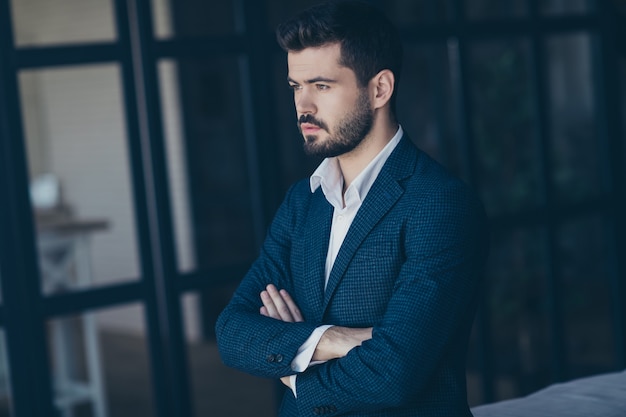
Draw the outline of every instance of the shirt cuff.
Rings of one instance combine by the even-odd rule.
[[[316,328],[305,342],[301,346],[298,350],[294,359],[292,360],[291,365],[292,370],[296,372],[302,372],[308,368],[309,366],[316,347],[325,331],[334,326],[330,325],[324,325]]]
[[[316,328],[305,342],[299,348],[295,357],[291,363],[291,368],[296,372],[302,372],[307,369],[310,364],[316,347],[325,331],[334,325],[324,325]],[[296,382],[297,374],[289,376],[291,389],[295,398],[297,398]],[[318,361],[316,363],[320,363],[323,361]]]
[[[296,374],[289,376],[290,383],[290,387],[292,391],[295,398],[297,398],[296,385],[296,380],[297,374]]]

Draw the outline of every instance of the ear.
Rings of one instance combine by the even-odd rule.
[[[394,90],[395,82],[395,77],[392,71],[385,69],[383,69],[370,80],[370,90],[373,94],[372,103],[374,109],[382,108],[389,103]]]

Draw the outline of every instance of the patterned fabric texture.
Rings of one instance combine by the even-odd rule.
[[[218,320],[216,330],[221,357],[227,365],[258,376],[276,378],[292,374],[290,364],[299,348],[317,326],[327,324],[351,327],[373,327],[373,337],[340,359],[311,367],[297,376],[297,398],[287,389],[280,408],[280,416],[405,416],[442,417],[471,416],[466,398],[465,361],[467,342],[481,286],[481,276],[488,245],[488,227],[482,207],[468,187],[419,150],[405,136],[390,156],[354,219],[334,264],[327,287],[324,292],[324,268],[333,211],[320,189],[311,194],[308,179],[297,183],[289,190],[272,223],[260,254]],[[303,323],[288,323],[259,315],[260,293],[270,283],[288,290],[306,318]]]

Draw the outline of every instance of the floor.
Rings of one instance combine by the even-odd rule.
[[[275,382],[250,376],[227,367],[221,363],[215,343],[207,343],[190,344],[189,351],[190,371],[195,417],[275,417],[277,386]],[[148,355],[144,338],[121,333],[101,332],[100,337],[108,413],[109,417],[148,417],[156,415],[153,408],[149,371]],[[471,404],[478,394],[479,379],[469,374],[468,379],[468,392]],[[76,408],[73,416],[59,416],[62,417],[94,417],[90,405],[86,404]],[[6,399],[0,398],[0,417],[7,417],[11,416]]]
[[[226,367],[221,362],[214,342],[190,345],[189,356],[191,372],[191,380],[195,417],[213,416],[218,417],[275,417],[275,408],[276,386],[274,382],[250,376]],[[146,417],[155,416],[151,391],[147,351],[143,338],[120,333],[102,332],[100,336],[103,368],[105,382],[107,414],[110,417]],[[72,414],[59,417],[94,417],[90,404],[75,407]],[[11,417],[11,412],[7,397],[0,396],[0,417]]]
[[[193,344],[189,350],[193,398],[196,417],[208,416],[231,417],[275,417],[275,386],[273,381],[257,378],[228,368],[221,363],[215,343]],[[148,382],[148,364],[145,345],[142,339],[119,335],[103,334],[104,362],[110,365],[105,368],[107,384],[107,396],[109,400],[109,416],[114,417],[130,417],[155,415],[152,409],[151,389]]]
[[[207,343],[190,347],[189,355],[196,417],[275,417],[275,408],[276,386],[274,382],[254,377],[228,368],[221,363],[215,343]],[[110,403],[110,417],[144,416],[155,415],[151,411],[149,386],[146,381],[133,380],[132,375],[144,377],[147,373],[147,364],[143,341],[124,338],[119,336],[105,335],[102,339],[107,352],[105,358],[106,363],[117,363],[107,368],[108,392]],[[468,374],[468,395],[470,402],[475,404],[479,395],[480,379],[473,375]]]

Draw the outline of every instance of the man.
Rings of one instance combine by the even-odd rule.
[[[258,376],[280,379],[287,387],[279,412],[280,416],[338,415],[349,416],[471,416],[466,400],[465,361],[468,338],[479,293],[480,275],[486,255],[487,230],[481,206],[466,186],[414,146],[395,119],[394,101],[401,62],[401,43],[393,26],[376,8],[357,1],[317,5],[277,27],[277,37],[288,58],[288,81],[293,90],[299,126],[307,153],[326,157],[310,178],[297,183],[289,190],[270,227],[261,252],[217,322],[216,333],[221,354],[225,364]]]

